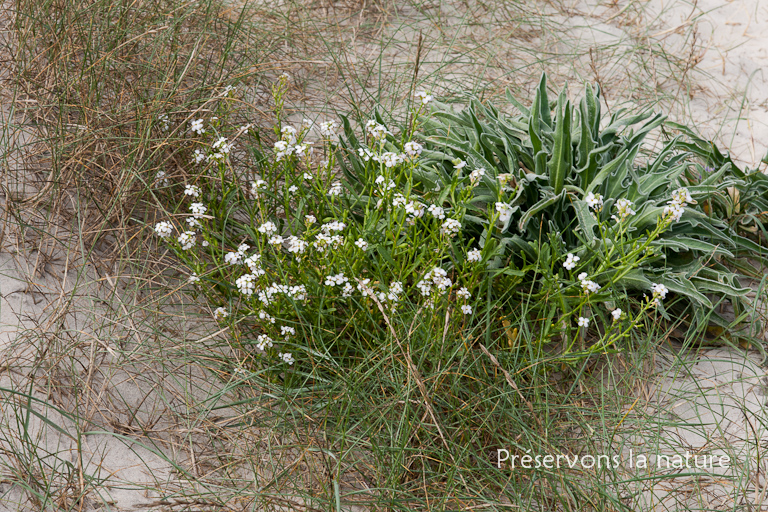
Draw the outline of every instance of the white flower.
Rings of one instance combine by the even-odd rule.
[[[200,149],[196,149],[194,152],[193,160],[195,164],[198,164],[205,160],[206,156],[204,152]]]
[[[663,217],[671,219],[674,222],[679,222],[685,210],[684,206],[676,203],[671,203],[664,207],[663,213]]]
[[[461,228],[461,223],[455,219],[449,218],[442,223],[441,229],[441,234],[445,235],[449,237],[453,237],[458,233]]]
[[[285,125],[281,130],[282,140],[288,143],[288,145],[294,145],[297,141],[296,137],[297,131],[295,128],[289,125]]]
[[[330,196],[338,196],[342,194],[342,189],[341,182],[337,181],[332,184],[332,185],[328,192],[329,197]]]
[[[251,181],[250,193],[258,198],[260,190],[266,190],[267,184],[263,179],[258,179],[252,182]]]
[[[422,145],[414,141],[410,141],[404,144],[404,151],[406,155],[411,158],[416,158],[422,153],[423,149]]]
[[[305,223],[310,225],[315,223],[317,219],[316,218],[314,215],[305,215]]]
[[[290,337],[291,336],[295,335],[296,332],[294,328],[289,326],[281,326],[281,335],[283,335],[286,339]]]
[[[360,238],[355,242],[355,244],[360,250],[365,251],[368,249],[369,245],[364,239]]]
[[[294,185],[290,187],[289,186],[288,191],[291,195],[292,194],[296,193],[298,191],[298,187]]]
[[[275,235],[271,237],[270,237],[268,241],[270,245],[278,246],[282,245],[282,244],[284,240],[282,236],[280,235]]]
[[[309,244],[305,241],[295,236],[290,236],[287,240],[287,250],[291,253],[297,254],[301,254],[305,252]]]
[[[333,221],[325,224],[321,228],[324,233],[329,234],[332,232],[338,232],[342,231],[348,226],[343,222],[337,221]]]
[[[368,148],[364,148],[360,147],[362,148],[358,148],[358,153],[361,158],[366,162],[368,162],[374,155]]]
[[[212,149],[218,149],[219,152],[223,154],[228,154],[232,148],[232,144],[227,144],[227,137],[219,137],[212,145]]]
[[[170,182],[169,181],[166,177],[166,172],[161,170],[157,172],[155,177],[156,181],[155,187],[161,184],[164,186],[168,186]]]
[[[467,164],[467,162],[462,160],[453,160],[454,168],[456,170],[460,170],[464,168]]]
[[[178,242],[179,242],[183,250],[187,250],[191,248],[195,245],[196,240],[194,232],[190,231],[186,231],[178,237]]]
[[[223,96],[228,96],[230,92],[236,90],[236,87],[231,85],[227,85],[224,89],[222,95]]]
[[[264,351],[269,347],[273,347],[273,341],[270,337],[265,334],[262,334],[257,337],[257,345],[256,345],[259,350]]]
[[[469,251],[468,250],[467,257],[467,261],[472,262],[480,262],[482,259],[482,254],[480,250],[476,248]]]
[[[341,286],[350,280],[342,273],[327,276],[325,280],[325,286],[334,286],[338,285]]]
[[[197,274],[193,272],[190,276],[188,280],[189,280],[189,283],[194,284],[200,282],[200,278]]]
[[[305,299],[307,291],[305,285],[299,285],[295,286],[291,286],[286,293],[287,295],[295,300],[299,300],[300,301]]]
[[[366,122],[365,128],[367,133],[375,139],[381,139],[388,135],[393,135],[385,127],[374,120],[370,120]]]
[[[300,144],[295,146],[294,149],[296,155],[301,157],[302,156],[310,156],[312,153],[312,147],[309,145],[312,143],[303,143],[305,144]]]
[[[472,306],[470,305],[462,305],[461,308],[461,310],[464,315],[468,315],[472,314]]]
[[[404,155],[399,154],[392,152],[386,152],[381,155],[378,161],[379,161],[383,164],[388,168],[396,166],[404,161]]]
[[[289,365],[293,365],[295,361],[291,353],[279,353],[279,356],[283,361]]]
[[[156,224],[154,230],[156,234],[162,238],[166,238],[170,236],[173,232],[173,228],[172,224],[166,221],[161,221]]]
[[[661,300],[665,299],[667,294],[668,294],[669,290],[665,285],[661,284],[654,283],[652,286],[653,298],[653,302],[657,305],[661,305]]]
[[[693,199],[689,192],[687,188],[680,188],[672,192],[672,200],[669,202],[674,202],[680,204],[681,206],[685,206],[689,203],[693,203]]]
[[[207,247],[209,246],[209,242],[207,240],[203,240],[201,243],[201,244],[203,247]]]
[[[202,218],[207,211],[207,207],[201,203],[192,203],[189,208],[195,218]]]
[[[370,282],[370,279],[364,279],[358,281],[357,288],[363,295],[364,296],[373,296],[373,290],[368,286]]]
[[[321,136],[328,138],[335,136],[335,131],[338,125],[338,122],[331,120],[333,121],[326,121],[320,123],[320,132]]]
[[[246,274],[237,279],[235,283],[240,293],[249,296],[253,294],[255,290],[256,280],[256,276],[252,274]]]
[[[496,202],[495,207],[496,211],[500,214],[499,217],[498,222],[503,225],[507,223],[511,217],[512,213],[512,207],[508,204],[500,202]]]
[[[308,173],[304,173],[303,175],[303,179],[306,181],[310,181],[314,178],[313,177],[312,175]]]
[[[587,279],[588,273],[584,272],[579,274],[578,278],[581,282],[582,290],[587,294],[596,292],[600,290],[601,286],[595,282],[591,280]]]
[[[445,210],[441,207],[437,205],[433,204],[429,206],[428,211],[433,217],[441,220],[445,219]]]
[[[584,317],[579,317],[578,322],[578,326],[581,327],[588,327],[589,323],[589,319]]]
[[[423,89],[417,91],[414,96],[422,105],[426,105],[430,103],[433,99],[433,96],[429,94],[424,90]]]
[[[227,252],[224,257],[225,262],[230,265],[234,265],[242,263],[242,254],[239,252]]]
[[[599,194],[595,195],[594,193],[590,192],[585,196],[584,200],[587,204],[589,208],[597,211],[601,210],[604,202],[603,200],[603,196]]]
[[[200,119],[196,119],[190,123],[190,128],[191,130],[199,135],[204,133],[205,131],[203,127],[204,120]]]
[[[466,287],[462,287],[459,291],[456,292],[456,295],[461,298],[466,299],[468,299],[472,296]]]
[[[622,310],[618,308],[612,311],[611,314],[613,317],[614,321],[615,321],[619,320],[622,314]]]
[[[474,170],[470,173],[470,181],[473,186],[475,186],[479,183],[482,178],[486,173],[486,170],[483,168],[479,168]]]
[[[568,270],[572,270],[576,265],[576,263],[580,260],[580,256],[575,256],[572,254],[568,254],[565,263],[563,264],[564,268]]]
[[[618,222],[623,222],[629,217],[636,214],[636,213],[631,207],[633,203],[625,198],[620,198],[622,199],[617,200],[615,205],[617,209],[618,217],[616,215],[612,215],[612,219]]]
[[[272,324],[276,323],[275,322],[275,318],[270,315],[266,312],[262,310],[260,310],[258,314],[260,320],[263,320],[269,322]]]
[[[353,290],[354,292],[354,287],[350,284],[352,283],[346,282],[342,290],[342,297],[345,298],[351,297]]]
[[[202,227],[202,225],[198,219],[193,216],[189,216],[191,217],[187,217],[186,221],[189,226],[189,228],[194,229],[198,229]]]
[[[385,186],[381,187],[381,191],[385,192],[392,189],[396,186],[394,181],[393,180],[389,180],[389,181]],[[386,179],[383,175],[379,175],[376,179],[375,182],[377,185],[381,185],[385,183]]]
[[[398,281],[395,281],[390,284],[390,291],[392,294],[399,295],[403,293],[404,289],[402,282]]]
[[[257,229],[259,232],[268,236],[275,234],[277,231],[277,227],[272,221],[268,221],[264,223]]]
[[[214,318],[217,320],[221,320],[228,317],[230,315],[224,307],[218,307],[214,312]]]
[[[196,198],[200,196],[201,192],[200,186],[186,184],[188,185],[185,185],[185,192],[184,190],[185,195],[191,196]]]

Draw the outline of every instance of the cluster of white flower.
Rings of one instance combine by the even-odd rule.
[[[187,184],[186,186],[185,184],[185,192],[184,190],[185,195],[191,196],[196,198],[199,197],[202,191],[200,187],[195,185],[191,185]]]
[[[169,179],[166,176],[166,172],[161,170],[156,173],[155,179],[156,181],[155,186],[163,185],[164,186],[168,186],[170,183]]]
[[[470,182],[472,186],[477,186],[480,182],[483,177],[486,173],[486,170],[483,168],[477,168],[471,172],[469,178],[470,178]]]
[[[225,262],[231,265],[237,265],[242,263],[243,259],[243,254],[238,251],[234,252],[229,252],[225,254],[224,258]]]
[[[440,220],[444,220],[446,218],[445,211],[443,208],[435,204],[431,204],[428,208],[428,212],[435,218]]]
[[[314,224],[317,220],[315,216],[310,214],[311,215],[305,215],[305,223],[309,225]]]
[[[279,358],[289,365],[293,365],[295,361],[291,353],[279,353]]]
[[[329,190],[328,193],[329,196],[340,196],[342,193],[342,186],[340,181],[335,181],[332,185]]]
[[[262,310],[260,310],[258,314],[259,319],[265,321],[266,321],[272,324],[275,324],[275,318],[268,313]]]
[[[499,218],[498,220],[499,224],[503,225],[507,223],[511,217],[512,213],[512,208],[509,204],[501,202],[496,202],[495,205],[496,212],[500,213],[499,214]]]
[[[661,305],[661,300],[665,299],[669,291],[669,290],[664,284],[654,283],[652,284],[653,302],[657,305]]]
[[[257,277],[265,275],[265,272],[261,266],[261,256],[258,254],[254,254],[244,259],[244,262],[249,268],[252,274]]]
[[[406,158],[406,154],[399,154],[392,152],[385,152],[380,155],[381,156],[375,155],[372,158],[373,160],[384,165],[385,167],[390,168],[394,167],[404,162]]]
[[[296,144],[297,140],[297,131],[293,126],[287,125],[281,128],[281,134],[282,140],[287,142],[290,146]]]
[[[422,105],[426,105],[430,103],[433,99],[433,96],[427,93],[427,91],[426,91],[422,89],[422,90],[417,91],[414,96]]]
[[[393,135],[385,127],[374,120],[368,120],[365,125],[366,132],[376,140],[383,139],[387,135]]]
[[[613,316],[614,321],[618,321],[621,317],[623,312],[622,311],[621,309],[617,308],[611,312],[612,318]]]
[[[188,279],[189,283],[194,284],[200,282],[200,277],[194,272],[193,272]]]
[[[404,289],[402,282],[398,281],[395,281],[390,284],[388,292],[381,292],[377,294],[377,297],[381,303],[387,302],[391,303],[393,308],[400,299],[400,295],[403,293]]]
[[[439,267],[435,267],[425,274],[423,280],[419,281],[416,286],[422,294],[422,295],[427,296],[431,294],[433,285],[439,291],[444,291],[448,289],[452,286],[452,282],[447,276],[447,272],[443,269]]]
[[[294,147],[294,153],[299,157],[308,157],[312,155],[313,149],[311,146],[312,142],[308,142],[299,144]]]
[[[203,217],[207,211],[207,207],[201,203],[192,203],[189,208],[192,213],[193,217],[198,218],[198,219]]]
[[[617,215],[612,215],[611,218],[617,222],[623,222],[629,217],[637,213],[631,208],[633,203],[627,199],[621,198],[616,201],[615,205],[617,210],[618,217]]]
[[[338,127],[338,123],[332,119],[331,121],[320,122],[320,128],[319,130],[322,137],[329,138],[334,137],[336,133],[336,128]]]
[[[205,131],[203,127],[204,121],[201,119],[196,119],[190,123],[190,130],[195,133],[199,135],[203,134]]]
[[[178,237],[178,241],[181,246],[182,250],[188,250],[194,246],[196,241],[195,232],[191,231],[185,231]]]
[[[369,245],[367,241],[366,241],[362,238],[358,238],[355,242],[355,244],[360,250],[365,251],[368,249]]]
[[[374,154],[370,149],[362,147],[358,149],[358,153],[361,158],[366,162],[367,162],[372,158],[374,157]]]
[[[358,280],[357,289],[361,292],[363,296],[373,296],[374,292],[372,288],[369,285],[371,279],[365,278],[367,279]]]
[[[476,248],[475,248],[468,251],[467,256],[467,261],[472,262],[480,262],[482,259],[482,254],[480,250]]]
[[[266,348],[271,348],[273,345],[273,341],[270,337],[265,334],[260,334],[257,338],[257,348],[262,351],[266,351]]]
[[[228,317],[230,315],[224,307],[217,307],[213,315],[216,320],[222,320]]]
[[[457,296],[463,299],[468,299],[472,296],[466,287],[463,287],[455,293]]]
[[[595,282],[591,280],[587,279],[588,275],[586,272],[583,272],[578,275],[578,279],[581,283],[583,291],[587,294],[596,292],[600,290],[601,286]]]
[[[204,152],[200,149],[195,149],[193,156],[193,161],[195,164],[199,164],[205,160],[206,156]]]
[[[257,275],[249,274],[245,274],[237,279],[235,283],[237,287],[239,292],[244,295],[249,296],[255,292]]]
[[[301,301],[306,298],[306,287],[302,285],[291,286],[283,284],[272,283],[272,284],[263,290],[258,292],[258,299],[265,305],[271,304],[275,295],[282,294],[292,299]]]
[[[576,264],[580,259],[580,257],[569,253],[566,258],[566,260],[563,265],[565,269],[569,270],[573,270],[574,267],[575,269]]]
[[[273,147],[276,157],[276,161],[282,161],[286,156],[290,156],[294,151],[294,147],[290,145],[286,140],[280,140],[276,141]]]
[[[272,221],[268,221],[260,225],[257,229],[259,232],[268,236],[275,234],[277,231],[277,227]]]
[[[350,280],[342,273],[339,273],[335,275],[330,275],[326,277],[325,282],[325,286],[342,286]]]
[[[260,191],[266,190],[267,186],[267,182],[261,179],[257,179],[251,183],[250,190],[251,194],[255,197],[260,197]]]
[[[223,161],[230,152],[233,147],[233,144],[227,142],[227,137],[220,137],[211,145],[214,152],[207,156],[207,160],[218,161]]]
[[[296,236],[290,236],[287,240],[287,249],[290,253],[297,254],[303,254],[306,250],[309,244],[305,241]]]
[[[390,179],[388,183],[386,183],[386,179],[384,175],[379,175],[375,180],[375,185],[379,185],[379,189],[382,194],[389,190],[393,189],[396,185],[394,181]]]
[[[417,142],[413,141],[410,141],[405,143],[403,148],[405,153],[408,157],[413,159],[418,157],[423,152],[423,146]]]
[[[457,235],[461,228],[461,224],[457,219],[447,218],[443,223],[440,230],[442,235],[445,235],[451,238]]]
[[[319,233],[313,243],[314,248],[320,253],[324,253],[328,248],[333,247],[337,247],[344,244],[344,237],[340,235],[335,235],[331,236],[326,233]]]
[[[584,201],[587,203],[588,207],[596,211],[600,211],[602,208],[604,203],[602,195],[598,194],[594,194],[593,192],[589,192],[584,198]]]
[[[280,331],[281,329],[281,335],[282,335],[287,339],[291,336],[295,335],[296,332],[294,328],[289,326],[281,326]]]
[[[663,212],[663,217],[671,219],[674,222],[679,222],[688,203],[694,202],[687,188],[679,188],[672,193],[672,198],[664,209]]]
[[[269,244],[275,246],[281,246],[284,240],[282,236],[280,235],[275,235],[271,237],[270,237],[268,241]]]
[[[170,236],[173,232],[173,228],[172,224],[166,221],[161,221],[156,224],[154,230],[156,234],[162,238],[166,238]]]

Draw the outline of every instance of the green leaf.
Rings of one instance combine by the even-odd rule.
[[[570,102],[565,99],[565,93],[562,93],[558,99],[557,116],[555,131],[554,151],[548,165],[549,175],[549,182],[555,194],[559,194],[563,189],[566,175],[572,169],[571,124],[572,120]]]

